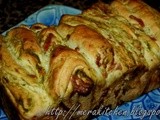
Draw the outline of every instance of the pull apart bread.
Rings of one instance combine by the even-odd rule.
[[[93,110],[98,108],[102,105],[111,107],[112,109],[125,102],[130,101],[152,90],[160,87],[160,13],[141,1],[139,0],[116,0],[109,4],[99,2],[95,4],[90,8],[77,15],[64,15],[61,19],[59,25],[55,26],[48,26],[38,23],[35,24],[30,27],[28,26],[22,25],[9,30],[5,36],[1,36],[0,42],[1,74],[0,85],[3,92],[2,104],[9,100],[14,110],[14,117],[17,116],[17,119],[33,120],[56,119],[64,119],[64,114],[60,116],[46,114],[49,110],[53,112],[53,108],[57,108],[66,111],[67,115],[65,117],[72,116],[73,119],[86,119],[90,114],[80,115],[72,114],[73,106],[79,105],[76,110]]]

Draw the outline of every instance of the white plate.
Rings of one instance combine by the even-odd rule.
[[[104,109],[107,111],[100,111],[107,114],[103,115],[105,114],[98,114],[100,115],[93,119],[96,120],[137,120],[141,119],[146,120],[160,120],[160,88],[142,96],[137,99],[127,103],[121,106],[117,107],[114,111],[108,110],[109,109],[104,107]],[[24,24],[25,24],[29,26],[35,23],[42,23],[48,25],[56,25],[58,24],[60,19],[63,14],[72,14],[72,15],[81,13],[81,11],[77,9],[65,6],[59,5],[49,5],[39,10],[33,14],[17,25]],[[8,120],[4,112],[0,109],[0,120]],[[2,33],[5,34],[6,32]]]

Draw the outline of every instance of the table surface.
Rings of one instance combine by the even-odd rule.
[[[79,9],[83,10],[86,9],[93,4],[99,0],[96,0],[61,0],[26,0],[8,0],[8,2],[7,2],[4,0],[0,0],[0,33],[1,33],[7,30],[23,20],[28,16],[30,15],[41,8],[47,5],[52,4],[61,4],[65,5]],[[159,0],[143,0],[147,3],[155,8],[160,11],[160,4]],[[103,2],[109,2],[113,0],[111,0],[103,0]]]

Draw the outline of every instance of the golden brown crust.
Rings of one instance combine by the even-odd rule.
[[[85,59],[77,52],[76,51],[69,48],[67,48],[64,46],[58,46],[53,52],[53,53],[51,56],[50,66],[49,77],[47,81],[47,87],[49,87],[49,90],[51,94],[55,93],[57,95],[53,95],[51,96],[56,96],[60,99],[64,99],[69,98],[73,91],[78,93],[81,94],[87,94],[91,92],[91,91],[92,90],[87,88],[92,88],[93,84],[92,85],[93,81],[96,82],[95,77],[92,72],[93,71],[89,66]],[[78,77],[80,82],[82,82],[85,84],[89,83],[89,86],[86,86],[86,88],[83,87],[82,89],[88,89],[83,91],[77,90],[82,88],[77,88],[76,84],[77,81],[76,81],[75,77]],[[85,74],[84,76],[80,76],[78,72]],[[77,84],[81,84],[82,83],[77,83]],[[62,87],[59,87],[60,86]]]
[[[115,0],[111,5],[112,9],[118,14],[126,18],[130,23],[139,28],[144,30],[146,34],[148,34],[158,45],[160,48],[160,43],[159,39],[160,35],[160,20],[159,22],[160,17],[160,13],[146,4],[140,0]]]
[[[4,36],[0,36],[0,84],[5,92],[12,102],[15,108],[16,108],[21,119],[57,119],[55,115],[51,116],[46,114],[50,110],[57,108],[67,111],[78,105],[78,110],[94,110],[102,104],[113,108],[123,103],[134,99],[143,94],[159,87],[160,87],[160,52],[160,45],[159,41],[160,35],[160,18],[160,14],[139,0],[116,0],[110,4],[112,5],[105,4],[101,2],[97,3],[87,10],[83,11],[83,13],[75,16],[71,15],[64,15],[61,20],[58,26],[48,26],[38,23],[30,27],[23,25],[12,29]],[[74,119],[85,119],[89,116],[73,116]],[[65,116],[61,116],[59,119],[63,118]]]

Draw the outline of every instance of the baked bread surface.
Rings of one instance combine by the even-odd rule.
[[[38,23],[31,26],[31,27],[23,25],[13,28],[4,36],[0,36],[0,50],[1,60],[0,64],[1,70],[1,77],[0,84],[16,110],[20,119],[32,120],[30,119],[57,119],[56,116],[46,115],[46,111],[51,110],[54,108],[59,108],[66,111],[71,109],[75,105],[79,105],[78,110],[92,110],[97,108],[102,105],[109,106],[113,108],[123,103],[134,99],[147,92],[160,87],[160,14],[152,8],[141,1],[137,0],[114,0],[111,4],[107,4],[100,2],[78,15],[64,15],[60,21],[59,26],[48,26]],[[89,116],[79,116],[73,115],[73,119],[85,119]]]

